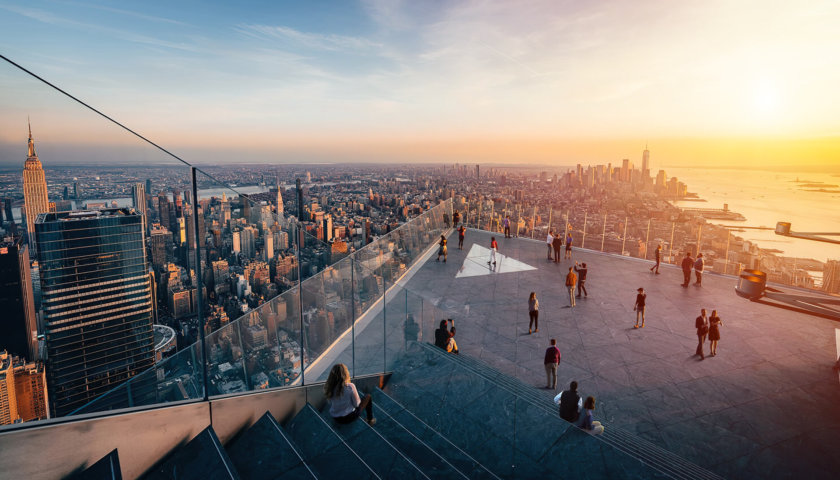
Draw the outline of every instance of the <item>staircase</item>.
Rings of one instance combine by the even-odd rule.
[[[603,434],[597,438],[621,451],[641,460],[648,465],[671,478],[682,480],[723,480],[721,477],[650,442],[621,429],[607,425]],[[430,353],[441,357],[471,372],[484,378],[523,400],[560,420],[558,409],[554,401],[554,393],[541,390],[498,371],[477,359],[466,355],[449,355],[433,345],[422,343],[420,347]]]
[[[187,443],[173,450],[145,475],[145,479],[200,480],[235,479],[421,479],[582,478],[706,479],[719,478],[654,446],[617,432],[595,438],[559,418],[549,395],[502,374],[472,358],[448,354],[433,346],[411,342],[383,391],[375,388],[371,393],[377,423],[372,427],[362,420],[341,426],[331,419],[325,407],[322,412],[308,402],[282,427],[268,412],[223,447],[211,425]],[[78,475],[80,479],[120,478],[117,451]]]

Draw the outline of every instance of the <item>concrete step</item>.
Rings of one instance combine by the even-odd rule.
[[[231,442],[225,447],[231,459],[243,478],[254,480],[285,479],[313,479],[317,478],[312,470],[306,463],[291,439],[283,430],[270,413],[266,412],[257,422]]]
[[[381,478],[342,438],[319,414],[308,402],[301,410],[284,428],[298,448],[305,461],[314,471],[318,477],[324,479],[343,478],[358,479]]]
[[[157,466],[143,477],[147,480],[236,480],[240,479],[238,472],[219,440],[212,427],[208,427],[186,444],[175,449]]]

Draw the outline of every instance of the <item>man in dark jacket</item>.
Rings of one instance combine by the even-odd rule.
[[[559,349],[556,345],[556,339],[550,339],[550,345],[545,352],[544,363],[547,379],[546,389],[556,389],[557,375],[557,371],[561,357],[561,353]]]
[[[691,256],[690,252],[686,252],[684,259],[682,260],[681,267],[683,271],[684,275],[684,281],[682,285],[684,288],[688,288],[691,278],[691,273],[694,266],[694,261]]]
[[[581,297],[581,292],[588,297],[588,293],[585,287],[585,283],[588,271],[586,263],[582,263],[581,268],[578,268],[578,264],[576,261],[575,264],[574,271],[577,272],[578,276],[577,293],[576,297],[579,298]]]
[[[578,385],[576,381],[572,381],[569,390],[564,391],[560,394],[559,407],[559,414],[561,418],[569,422],[575,423],[579,419],[580,413],[580,406],[581,398],[577,392]]]

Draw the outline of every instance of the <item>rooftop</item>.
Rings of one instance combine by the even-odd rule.
[[[495,271],[489,268],[484,257],[492,234],[468,229],[463,251],[450,241],[448,263],[427,260],[406,284],[408,290],[436,300],[438,308],[455,320],[459,349],[503,372],[539,387],[546,385],[542,359],[550,338],[555,338],[562,353],[558,387],[577,379],[581,394],[597,396],[596,418],[612,429],[619,428],[643,438],[727,478],[780,478],[807,471],[814,478],[833,478],[840,469],[840,457],[834,455],[840,442],[840,384],[832,366],[838,354],[835,343],[836,322],[745,300],[734,293],[737,277],[706,274],[702,286],[681,287],[682,275],[676,266],[663,265],[659,276],[648,271],[653,262],[575,249],[572,258],[557,264],[547,260],[545,243],[528,239],[506,239],[498,233],[499,263]],[[694,321],[701,308],[717,309],[723,321],[717,356],[702,360],[694,354],[697,343]],[[587,296],[571,309],[563,280],[574,260],[588,263]],[[645,329],[634,329],[633,305],[638,286],[647,291],[647,317]],[[540,303],[540,332],[529,335],[527,298],[534,290]]]

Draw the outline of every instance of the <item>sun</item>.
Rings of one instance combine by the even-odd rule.
[[[771,113],[777,111],[779,106],[779,92],[776,86],[771,82],[767,80],[761,80],[756,86],[753,95],[753,103],[755,108],[761,113]]]

